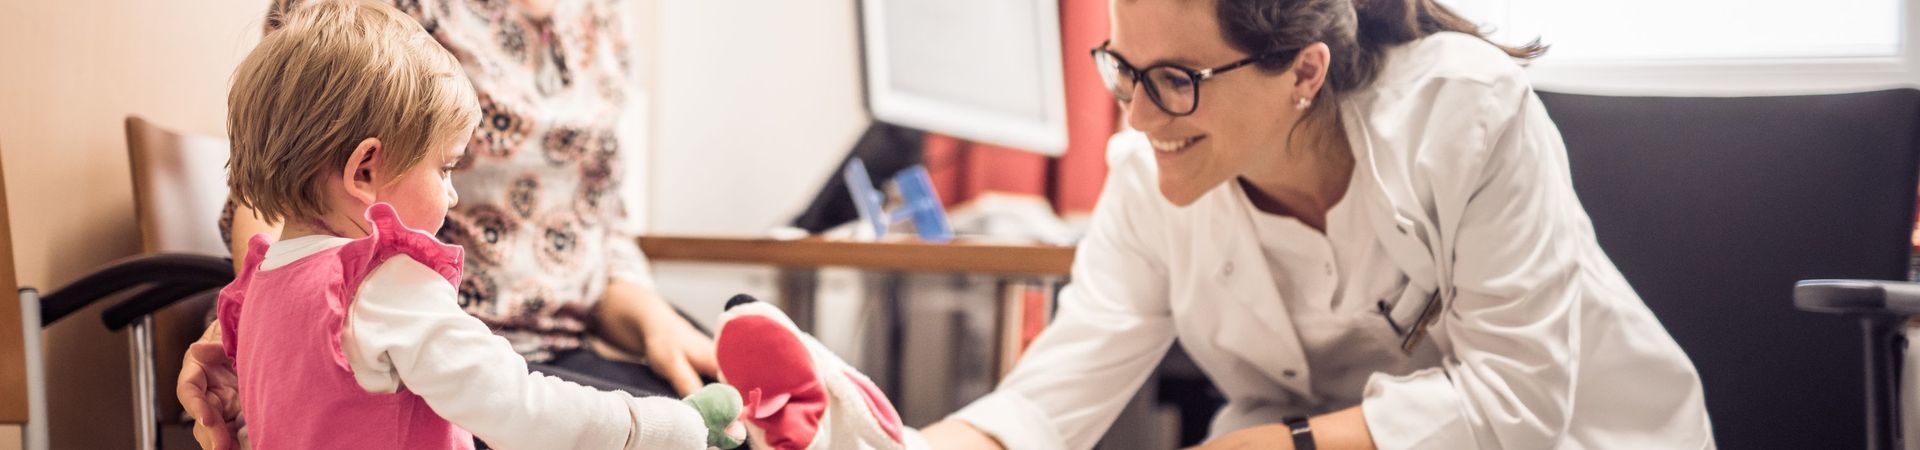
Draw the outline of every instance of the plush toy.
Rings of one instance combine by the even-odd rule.
[[[743,406],[743,400],[739,392],[733,387],[723,384],[709,384],[682,400],[700,414],[708,430],[707,446],[724,450],[736,448],[742,443],[743,431],[734,428]]]
[[[874,384],[811,337],[799,331],[782,311],[743,294],[728,301],[716,338],[716,355],[722,381],[737,388],[745,398],[742,418],[753,448],[775,450],[855,449],[889,450],[924,449],[926,445],[913,430],[904,427],[893,405]]]

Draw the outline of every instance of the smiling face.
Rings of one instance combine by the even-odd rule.
[[[1128,125],[1148,135],[1156,152],[1160,191],[1172,204],[1185,206],[1227,180],[1291,164],[1285,144],[1303,111],[1295,107],[1299,98],[1311,98],[1320,80],[1301,83],[1297,70],[1272,72],[1250,67],[1223,73],[1198,83],[1199,103],[1192,115],[1174,116],[1153,105],[1141,85],[1131,86],[1134,101],[1123,105]],[[1221,33],[1213,1],[1175,0],[1115,0],[1112,4],[1112,37],[1108,48],[1139,68],[1167,62],[1194,69],[1218,67],[1250,56],[1231,47]],[[1300,52],[1302,59],[1326,55],[1323,45]]]

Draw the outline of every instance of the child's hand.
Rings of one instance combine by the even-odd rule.
[[[745,438],[745,428],[738,420],[743,408],[743,401],[739,392],[731,386],[716,383],[707,385],[683,400],[700,414],[708,432],[707,444],[712,448],[730,449],[740,446]]]
[[[744,443],[747,439],[748,433],[744,422],[739,420],[735,420],[726,428],[724,434],[730,439],[736,442]]]

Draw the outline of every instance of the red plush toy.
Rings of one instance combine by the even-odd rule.
[[[926,448],[915,432],[903,426],[894,406],[872,382],[793,325],[792,321],[780,310],[743,294],[729,300],[716,337],[716,353],[722,381],[737,388],[744,399],[741,421],[747,425],[749,441],[753,448],[780,450],[841,449],[902,450]]]

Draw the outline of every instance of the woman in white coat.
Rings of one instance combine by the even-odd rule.
[[[1111,41],[1093,52],[1132,129],[1111,141],[1109,178],[1053,323],[995,392],[923,432],[937,448],[1091,448],[1176,338],[1229,400],[1214,422],[1207,448],[1703,449],[1715,447],[1698,376],[1691,363],[1599,248],[1589,220],[1572,189],[1563,142],[1518,65],[1543,49],[1498,47],[1483,40],[1473,25],[1429,0],[1113,0]]]

